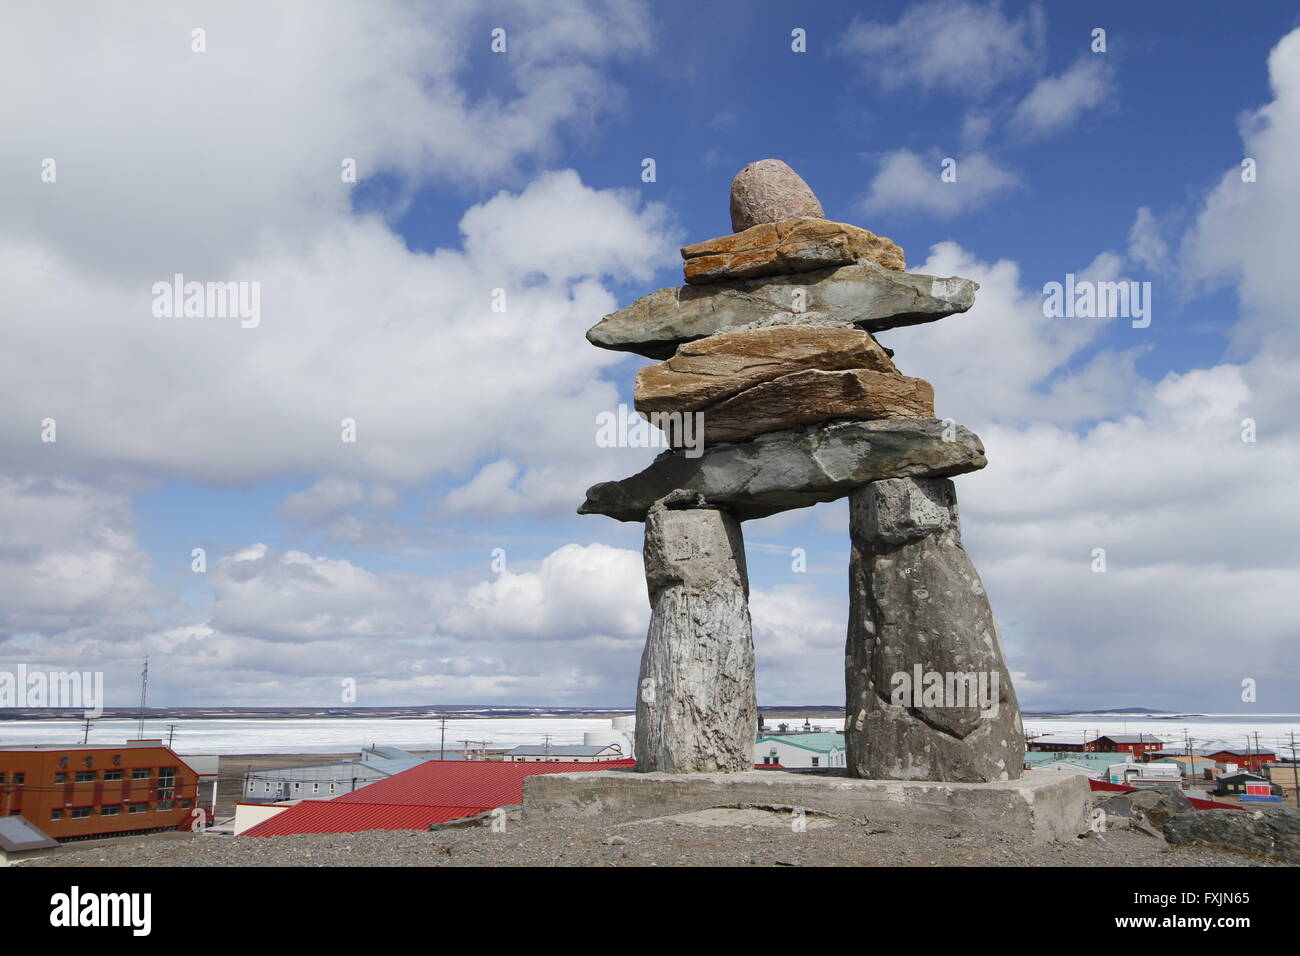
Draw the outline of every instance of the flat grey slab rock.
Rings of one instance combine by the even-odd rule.
[[[1021,775],[1025,748],[1019,710],[986,592],[962,544],[953,482],[943,479],[900,478],[872,482],[850,494],[850,609],[845,661],[847,766],[853,775],[868,778],[979,782],[1015,779]]]
[[[1083,776],[1043,770],[1028,771],[1018,780],[993,783],[947,783],[852,779],[844,776],[757,770],[728,774],[671,774],[614,770],[531,776],[524,783],[524,817],[595,817],[620,821],[722,807],[779,807],[889,822],[961,826],[1027,843],[1073,840],[1087,829],[1086,811],[1090,790]]]
[[[579,514],[601,514],[625,521],[642,521],[653,503],[678,488],[701,494],[709,504],[722,508],[743,521],[841,498],[867,482],[893,477],[945,477],[979,470],[987,464],[982,443],[970,429],[938,419],[887,419],[871,421],[835,421],[760,435],[751,441],[714,445],[693,459],[681,451],[665,451],[645,470],[624,480],[600,483],[589,489]]]
[[[755,322],[788,320],[794,324],[802,314],[830,322],[847,322],[870,332],[930,322],[970,309],[979,283],[959,277],[946,278],[889,270],[866,260],[845,266],[790,275],[660,289],[605,317],[587,332],[587,339],[596,346],[617,351],[631,351],[655,359],[670,358],[679,344]]]

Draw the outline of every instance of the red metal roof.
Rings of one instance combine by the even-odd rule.
[[[429,761],[336,798],[334,802],[377,803],[448,806],[478,806],[490,808],[521,803],[524,779],[530,775],[604,770],[621,766],[634,766],[633,760],[602,762],[499,762],[477,761]]]
[[[331,800],[301,802],[250,828],[242,836],[274,836],[307,833],[342,833],[375,830],[425,829],[428,825],[471,816],[499,807],[522,803],[523,780],[530,775],[570,772],[589,772],[636,765],[633,760],[599,762],[532,762],[430,761]]]
[[[1198,810],[1223,809],[1245,809],[1239,806],[1195,797],[1188,797],[1193,807]],[[1119,785],[1093,779],[1089,779],[1090,790],[1098,791],[1135,792],[1138,788],[1125,785]]]
[[[305,801],[291,807],[251,828],[242,835],[263,837],[315,833],[350,833],[371,830],[423,830],[429,825],[475,815],[489,808],[473,807],[436,807],[409,805],[371,804],[340,804],[335,801]]]

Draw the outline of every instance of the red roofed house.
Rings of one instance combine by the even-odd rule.
[[[1263,769],[1266,765],[1276,763],[1277,757],[1275,752],[1265,748],[1242,750],[1230,748],[1200,751],[1218,763],[1232,763],[1249,770],[1258,771]]]
[[[447,822],[523,802],[523,780],[532,775],[634,767],[635,761],[522,763],[486,761],[434,761],[427,762],[334,799],[299,802],[243,832],[242,836],[276,836],[306,833],[346,833],[370,830],[423,830],[431,824]]]
[[[1090,742],[1092,750],[1122,752],[1130,753],[1138,757],[1161,750],[1165,745],[1160,738],[1150,734],[1118,734],[1101,736]]]

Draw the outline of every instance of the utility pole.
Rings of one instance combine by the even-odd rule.
[[[88,717],[83,722],[84,726],[83,745],[88,742],[88,737],[93,719]]]
[[[544,755],[548,757],[550,756],[550,743],[552,734],[544,734]]]
[[[142,740],[144,736],[145,720],[145,715],[147,700],[148,660],[146,653],[141,678],[142,676],[140,707],[138,730],[137,738]]]
[[[439,717],[441,730],[440,741],[439,760],[445,760],[445,743],[446,717],[444,714]]]
[[[168,749],[172,748],[175,732],[177,725],[175,724],[168,724]]]

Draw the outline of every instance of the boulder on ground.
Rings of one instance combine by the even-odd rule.
[[[1164,835],[1171,845],[1201,845],[1252,854],[1292,864],[1300,864],[1300,810],[1290,807],[1276,806],[1249,810],[1196,810],[1180,813],[1170,819],[1164,827]]]
[[[1156,829],[1162,830],[1173,816],[1193,809],[1193,805],[1180,788],[1169,787],[1140,789],[1123,795],[1131,807]]]

